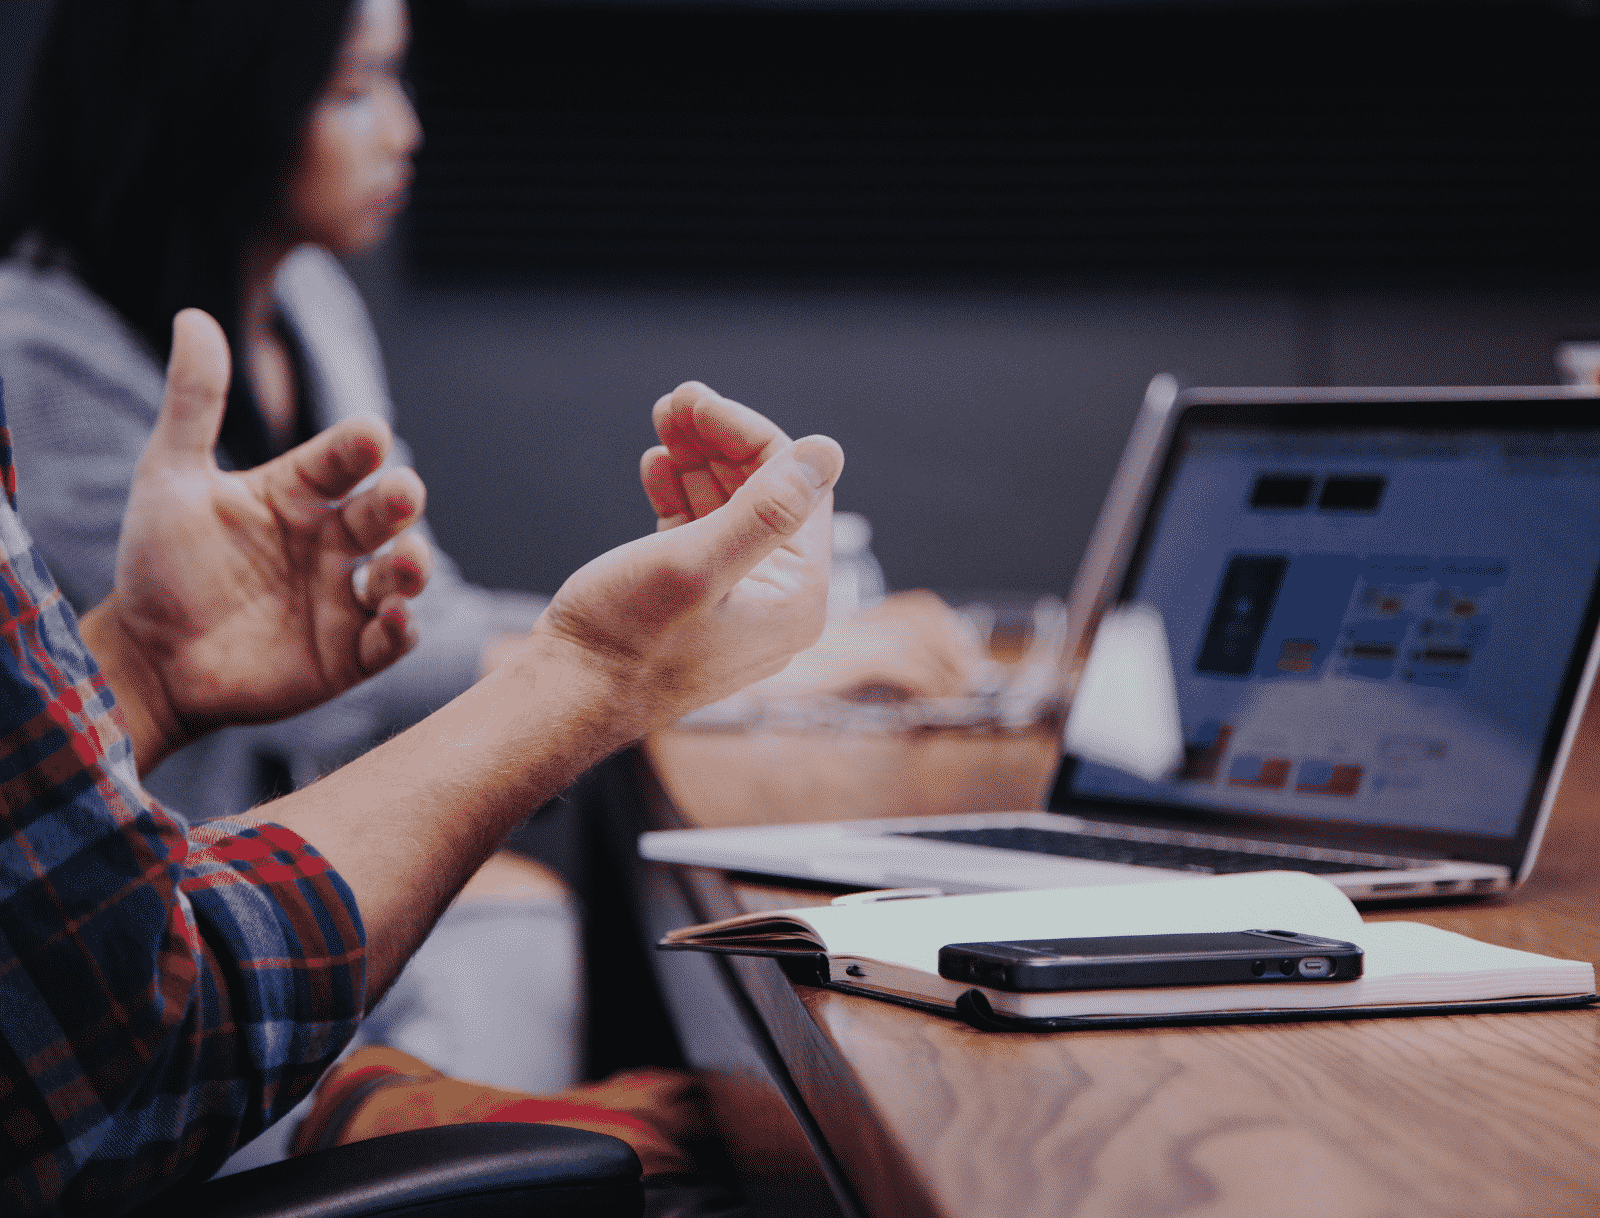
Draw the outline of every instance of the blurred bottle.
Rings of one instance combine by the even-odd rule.
[[[882,569],[870,548],[872,529],[867,519],[858,513],[834,511],[832,523],[832,557],[827,609],[829,617],[843,617],[862,609],[878,605],[886,595],[886,583]]]

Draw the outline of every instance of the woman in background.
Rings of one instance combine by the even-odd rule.
[[[380,240],[405,200],[420,129],[399,79],[407,25],[401,0],[220,0],[178,5],[165,0],[59,0],[0,203],[0,246],[14,255],[0,272],[0,352],[14,434],[47,508],[34,526],[49,561],[76,606],[97,604],[111,586],[119,515],[135,462],[154,422],[174,312],[195,304],[221,321],[236,362],[220,453],[234,468],[250,468],[348,415],[393,413],[376,339],[356,289],[332,256],[365,251]],[[418,611],[425,641],[405,668],[316,720],[234,738],[205,759],[205,803],[211,814],[237,811],[273,792],[260,780],[280,765],[296,786],[448,699],[473,680],[498,634],[525,632],[543,605],[542,598],[474,589],[446,559]],[[193,755],[170,794],[188,793],[196,767]]]
[[[400,77],[409,29],[402,0],[57,0],[0,198],[0,366],[14,448],[29,484],[30,529],[63,590],[81,613],[110,592],[121,519],[135,464],[157,419],[174,313],[196,305],[221,321],[236,361],[218,455],[225,467],[251,468],[348,416],[394,415],[377,343],[364,305],[334,256],[355,254],[379,242],[404,202],[421,131]],[[553,1091],[577,1082],[581,1028],[575,919],[562,886],[533,863],[500,854],[470,886],[366,1025],[366,1039],[390,1043],[456,1075],[529,1091]],[[322,708],[278,724],[224,731],[174,756],[146,784],[166,805],[197,819],[233,814],[315,778],[451,699],[478,676],[502,636],[526,633],[545,602],[531,595],[474,588],[435,547],[433,580],[413,608],[422,642],[405,661]],[[398,439],[391,460],[409,460]]]

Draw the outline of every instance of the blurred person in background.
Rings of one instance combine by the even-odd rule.
[[[394,418],[385,371],[367,310],[337,259],[375,246],[403,206],[422,132],[401,78],[409,27],[404,0],[56,0],[0,196],[0,364],[17,461],[29,477],[29,529],[64,593],[80,613],[111,592],[118,532],[134,468],[158,418],[174,313],[195,305],[219,320],[236,360],[217,456],[225,468],[251,469],[346,418]],[[561,882],[534,863],[502,851],[475,877],[363,1030],[365,1041],[394,1045],[451,1074],[530,1091],[553,1091],[576,1082],[582,1053],[578,921]],[[146,783],[167,806],[200,817],[232,816],[317,777],[444,704],[485,672],[535,623],[544,598],[471,586],[419,523],[433,553],[434,578],[413,606],[421,641],[410,657],[323,707],[276,724],[223,730],[176,753]],[[821,649],[766,685],[768,697],[866,689],[908,697],[962,693],[972,650],[950,611],[926,596],[891,600],[863,619],[835,624]],[[260,1159],[282,1150],[270,1137],[253,1151]],[[398,437],[389,463],[410,463]]]

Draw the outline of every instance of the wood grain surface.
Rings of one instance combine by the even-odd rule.
[[[854,1076],[944,1215],[1284,1215],[1353,1216],[1498,1214],[1591,1215],[1600,1211],[1600,1133],[1596,1120],[1596,1024],[1593,1014],[1486,1016],[997,1037],[934,1018],[816,989],[801,998]]]
[[[812,1115],[869,1214],[969,1218],[1108,1218],[1306,1216],[1333,1218],[1600,1214],[1600,1014],[1596,1010],[1040,1034],[984,1034],[951,1020],[787,981],[770,960],[744,960],[736,972],[769,1031]],[[1600,717],[1590,708],[1534,876],[1516,894],[1489,901],[1373,910],[1370,918],[1426,921],[1485,940],[1569,958],[1600,960]],[[726,880],[709,905],[754,908],[826,899],[818,895]]]

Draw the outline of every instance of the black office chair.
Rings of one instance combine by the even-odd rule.
[[[485,1123],[447,1126],[398,1133],[313,1152],[159,1196],[138,1211],[136,1218],[187,1216],[194,1218],[513,1218],[639,1218],[645,1206],[639,1159],[625,1142],[603,1134],[551,1125],[516,1123]]]

